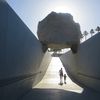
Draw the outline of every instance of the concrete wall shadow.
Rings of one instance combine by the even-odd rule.
[[[36,84],[41,80],[45,73],[51,58],[50,54],[47,52],[43,53],[41,44],[39,41],[33,34],[30,30],[23,22],[13,10],[7,3],[5,0],[1,0],[0,3],[0,100],[15,100],[19,98],[20,96],[24,94],[28,91]]]
[[[100,47],[99,43],[100,37],[100,33],[97,34],[83,43],[81,44],[80,45],[79,49],[77,54],[74,54],[70,51],[60,57],[61,60],[67,72],[68,70],[70,74],[72,79],[74,79],[79,83],[83,84],[88,87],[98,91],[100,91],[100,60],[99,62],[100,56]]]

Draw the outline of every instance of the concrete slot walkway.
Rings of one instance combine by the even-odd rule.
[[[90,100],[88,99],[93,100],[100,100],[100,93],[95,92],[97,91],[92,91],[88,89],[84,89],[79,86],[73,82],[72,81],[67,75],[67,80],[66,82],[68,83],[61,85],[59,85],[59,70],[62,66],[64,73],[68,74],[65,71],[64,67],[63,67],[61,62],[59,58],[57,57],[53,57],[49,66],[45,75],[41,81],[41,82],[36,85],[36,86],[32,88],[32,90],[23,97],[22,96],[21,100]]]
[[[34,87],[35,88],[46,88],[61,89],[70,91],[79,92],[80,93],[84,90],[82,88],[73,82],[72,83],[71,79],[67,76],[66,82],[66,84],[60,85],[59,84],[60,81],[59,76],[59,69],[62,68],[63,68],[63,72],[67,75],[67,73],[66,72],[59,58],[57,57],[53,57],[50,64],[44,77],[41,82]]]

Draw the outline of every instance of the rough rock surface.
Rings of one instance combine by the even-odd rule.
[[[79,41],[80,35],[81,33],[79,24],[74,22],[73,17],[71,14],[67,13],[61,13],[51,12],[50,14],[41,21],[38,23],[38,28],[37,33],[39,40],[43,42],[48,44],[49,43],[56,43],[60,44],[58,43],[63,44],[69,42],[69,43],[72,42],[72,43],[77,41],[78,43]]]

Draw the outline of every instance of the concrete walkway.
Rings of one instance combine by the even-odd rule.
[[[67,83],[62,85],[59,85],[59,70],[62,66],[64,73],[68,74],[65,71],[64,67],[63,67],[61,62],[59,58],[57,57],[53,57],[51,62],[44,77],[39,84],[38,84],[34,87],[33,88],[29,93],[21,98],[21,100],[90,100],[88,99],[95,100],[100,100],[100,93],[94,92],[96,91],[91,91],[87,89],[84,89],[79,86],[73,82],[72,81],[67,75]]]
[[[81,94],[79,93],[72,92],[59,89],[34,89],[32,90],[26,95],[22,98],[19,100],[100,100],[100,94],[98,94],[98,93],[87,90],[83,91]]]
[[[82,88],[73,82],[72,81],[68,76],[59,58],[57,57],[53,57],[50,64],[44,77],[41,82],[34,87],[35,88],[46,88],[57,89],[61,89],[70,91],[79,92],[80,93],[84,90]],[[66,84],[60,85],[59,84],[60,80],[59,75],[59,69],[62,68],[63,68],[63,72],[67,75]]]

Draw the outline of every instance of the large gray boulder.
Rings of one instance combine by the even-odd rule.
[[[39,39],[42,43],[42,44],[47,46],[47,48],[60,49],[68,47],[72,48],[76,53],[78,45],[80,42],[80,34],[81,36],[80,26],[79,24],[74,22],[73,17],[71,14],[67,13],[61,13],[51,12],[50,14],[41,21],[38,23],[38,27],[37,34]]]

